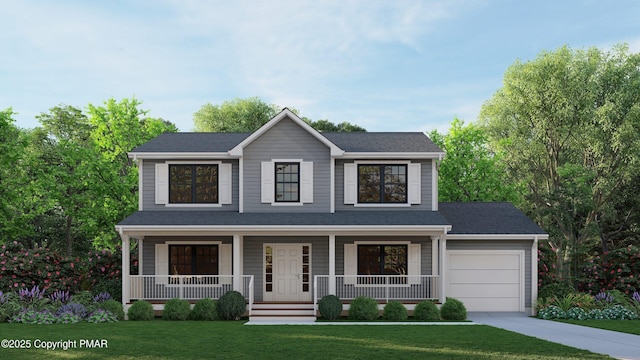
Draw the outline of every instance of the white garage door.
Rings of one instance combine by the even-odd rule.
[[[524,250],[448,250],[447,255],[447,270],[446,277],[447,289],[446,296],[458,299],[464,303],[467,311],[513,311],[517,312],[524,311]]]

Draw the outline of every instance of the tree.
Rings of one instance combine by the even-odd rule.
[[[315,121],[305,118],[302,119],[316,130],[320,132],[366,132],[366,129],[354,124],[348,122],[344,122],[337,124],[335,124],[327,120],[319,120]]]
[[[265,124],[280,112],[282,107],[272,104],[267,104],[258,97],[250,97],[252,98],[242,99],[237,98],[233,100],[224,102],[220,105],[204,104],[194,115],[195,132],[251,132],[255,131]],[[301,119],[320,132],[342,132],[365,131],[365,129],[356,125],[345,122],[339,124],[335,124],[327,120],[320,120],[316,121],[306,118]],[[298,110],[294,108],[288,108],[294,113],[299,114]]]
[[[242,99],[237,98],[233,100],[224,102],[220,105],[204,104],[194,115],[195,131],[202,132],[251,132],[256,130],[263,125],[282,110],[276,105],[266,103],[257,97],[250,97],[252,98]]]
[[[533,61],[524,63],[517,61],[506,71],[502,88],[482,107],[480,119],[488,128],[492,146],[504,156],[507,172],[511,179],[520,183],[526,191],[524,207],[550,234],[549,243],[557,257],[557,267],[561,278],[570,279],[587,249],[602,241],[602,220],[610,219],[611,204],[625,187],[631,185],[640,168],[640,54],[630,54],[627,46],[619,45],[609,52],[604,52],[596,48],[573,50],[565,46],[553,52],[543,52]]]
[[[446,154],[440,165],[438,186],[439,194],[439,201],[460,201],[464,202],[477,201],[515,201],[517,192],[514,185],[509,183],[499,156],[492,151],[488,145],[488,137],[485,130],[481,127],[472,123],[465,126],[464,121],[454,118],[448,133],[444,135],[435,130],[428,135]]]
[[[174,124],[165,120],[146,117],[147,111],[140,109],[141,102],[133,98],[117,102],[113,99],[106,100],[102,106],[88,105],[89,120],[91,127],[90,137],[94,150],[97,155],[96,159],[92,164],[91,172],[96,178],[93,184],[93,194],[91,207],[102,214],[89,219],[94,230],[93,244],[104,247],[112,247],[118,240],[112,226],[122,219],[137,210],[138,202],[138,168],[127,154],[134,148],[165,132],[177,132],[178,130]]]
[[[20,199],[19,192],[20,188],[17,173],[19,170],[19,165],[22,159],[26,145],[26,139],[23,132],[12,123],[16,122],[13,118],[14,113],[10,107],[4,111],[0,111],[0,244],[20,228],[13,226],[15,217],[20,214],[20,209],[16,209],[15,205],[16,201]]]

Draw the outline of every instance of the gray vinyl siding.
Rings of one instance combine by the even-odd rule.
[[[245,148],[243,165],[244,169],[244,212],[330,212],[330,149],[290,119],[283,119]],[[313,162],[313,188],[314,194],[313,203],[307,203],[301,206],[275,206],[265,203],[261,203],[261,163],[274,159],[301,159],[306,162]]]
[[[328,266],[328,237],[285,236],[267,237],[253,236],[245,236],[243,240],[244,245],[243,262],[244,269],[243,271],[244,275],[254,275],[254,291],[255,301],[263,301],[263,276],[264,272],[263,249],[263,245],[267,243],[280,244],[288,244],[292,243],[311,244],[311,270],[312,280],[314,275],[326,275],[329,273]],[[314,286],[312,281],[311,286]]]
[[[180,241],[185,243],[185,245],[196,241],[220,241],[225,244],[232,244],[232,237],[226,236],[199,236],[185,237],[163,236],[154,236],[152,237],[147,237],[142,241],[143,247],[143,271],[142,275],[155,275],[155,245],[164,243],[167,241]]]
[[[532,303],[531,292],[532,287],[531,260],[531,248],[534,242],[530,241],[521,241],[515,240],[511,241],[505,240],[497,240],[493,241],[489,240],[485,241],[471,240],[447,240],[446,243],[447,250],[525,250],[525,307],[530,307]]]
[[[415,237],[405,236],[395,237],[373,236],[359,236],[355,237],[337,236],[336,239],[336,275],[344,275],[344,245],[353,243],[356,241],[373,241],[384,244],[394,241],[410,241],[411,244],[420,244],[421,256],[421,275],[432,275],[432,241],[430,237]]]
[[[394,207],[392,211],[421,210],[432,210],[432,195],[433,191],[432,186],[432,159],[420,160],[412,159],[411,163],[421,163],[421,204],[413,205],[406,207]],[[379,211],[385,207],[356,207],[350,204],[345,206],[344,201],[344,164],[355,162],[352,160],[336,160],[335,173],[335,208],[336,212],[341,211]],[[379,163],[384,163],[386,159],[380,159]]]
[[[219,207],[168,207],[164,205],[159,205],[155,204],[155,164],[165,162],[165,160],[143,160],[143,175],[143,209],[139,210],[150,211],[160,211],[164,210],[179,211],[199,210],[216,211],[239,211],[239,164],[238,160],[223,160],[222,163],[232,163],[232,204],[226,204]],[[180,162],[188,163],[190,160],[180,160]],[[193,160],[194,162],[203,160]],[[210,161],[218,161],[213,159]]]

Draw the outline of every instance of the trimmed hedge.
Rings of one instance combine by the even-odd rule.
[[[440,310],[434,302],[426,300],[428,301],[423,301],[417,304],[414,310],[414,319],[422,321],[440,321]]]
[[[343,309],[342,303],[338,297],[334,295],[327,295],[322,297],[319,303],[319,310],[322,317],[327,320],[334,320],[340,317]]]
[[[148,302],[143,300],[139,300],[134,302],[128,310],[127,315],[128,319],[134,321],[142,321],[153,320],[155,317],[153,306]]]
[[[164,308],[162,315],[163,320],[178,321],[187,320],[190,314],[191,310],[190,305],[188,301],[184,299],[173,298],[169,300],[165,303]]]
[[[441,313],[442,319],[447,320],[466,320],[467,314],[466,308],[462,302],[456,299],[447,297],[447,298],[441,309]]]
[[[198,301],[194,306],[190,314],[189,319],[193,320],[206,321],[210,321],[218,319],[217,302],[209,298],[205,298]]]
[[[219,317],[223,320],[239,320],[246,310],[246,303],[244,298],[240,292],[236,291],[228,291],[220,297],[217,304]]]
[[[373,299],[368,297],[360,296],[355,299],[351,302],[348,314],[349,319],[354,320],[362,320],[369,321],[377,319],[379,316],[378,303]]]
[[[386,304],[383,310],[383,319],[391,321],[402,321],[407,320],[408,316],[407,310],[405,306],[401,303],[397,301],[391,301]]]

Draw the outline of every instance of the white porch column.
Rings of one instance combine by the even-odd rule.
[[[241,259],[242,257],[242,253],[243,239],[241,235],[233,235],[233,290],[243,293],[242,263]]]
[[[143,275],[143,243],[144,237],[140,237],[138,240],[138,275]]]
[[[446,236],[441,236],[439,239],[439,288],[440,293],[439,298],[440,303],[443,304],[446,300],[446,293],[445,286],[446,282],[445,278],[446,260]]]
[[[335,270],[336,266],[335,255],[335,235],[329,235],[329,266],[328,293],[335,295],[336,293],[336,274]]]
[[[127,235],[121,234],[122,244],[122,302],[126,309],[126,305],[130,300],[130,237]]]
[[[431,273],[433,275],[440,275],[439,266],[439,250],[438,252],[439,236],[431,236],[432,246],[431,253],[431,257],[432,261],[431,262],[432,266]],[[435,279],[432,279],[430,290],[433,298],[434,295],[439,295],[438,289],[440,285],[439,282],[439,278]]]

